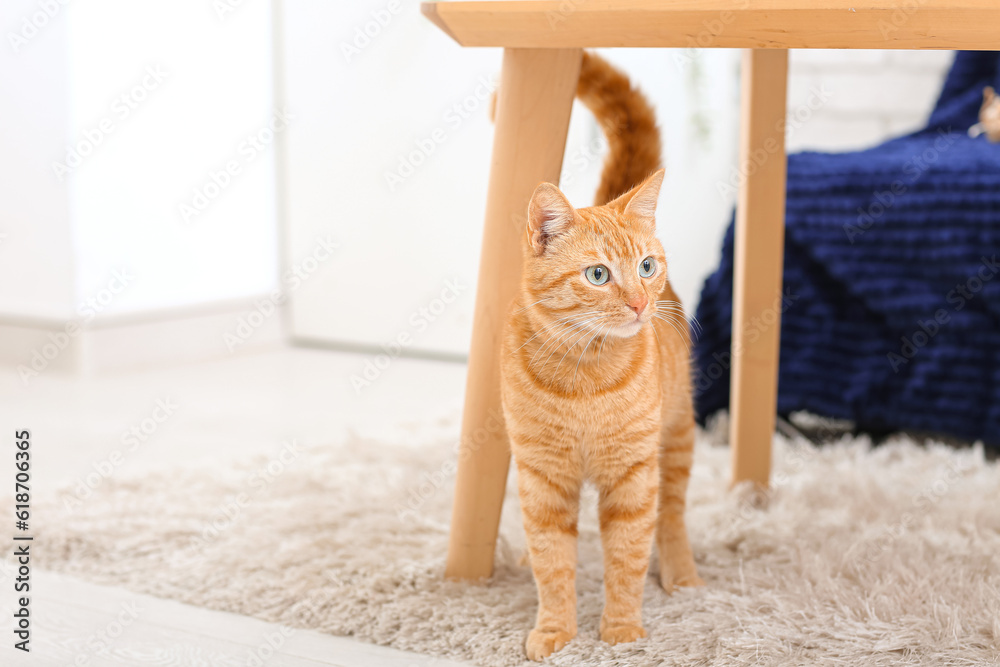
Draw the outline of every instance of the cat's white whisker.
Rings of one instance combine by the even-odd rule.
[[[573,343],[567,347],[567,354],[572,347],[575,346],[576,342],[588,333],[590,324],[600,319],[601,318],[592,318],[578,325],[575,331],[572,331],[561,337],[556,345],[551,350],[549,354],[541,365],[543,367],[547,364],[549,359],[555,354],[562,345],[565,340],[577,332],[582,330],[583,332],[579,337],[574,339]]]
[[[610,325],[605,333],[600,346],[598,350],[597,361],[597,369],[599,372],[601,351],[602,351],[607,338],[611,331],[614,325]]]
[[[656,311],[662,314],[678,315],[683,318],[687,315],[679,305],[673,305],[677,302],[662,302],[670,305],[664,306],[657,306]],[[700,336],[703,331],[703,328],[697,318],[691,315],[689,320],[686,321],[687,324],[693,325],[696,335]]]
[[[600,333],[604,328],[603,324],[595,333],[588,342],[581,353],[576,367],[574,373],[571,388],[575,388],[575,379],[577,375],[580,365],[585,354],[591,343]]]
[[[541,353],[551,345],[557,345],[558,341],[575,329],[578,324],[572,322],[565,325],[558,330],[540,346],[533,355],[528,364],[529,369],[533,366],[537,357]]]
[[[703,327],[695,316],[691,315],[689,321],[694,327],[697,334],[700,335],[703,330]]]
[[[552,296],[548,297],[545,297],[516,311],[515,310],[515,314],[521,313],[529,308],[542,302],[550,300],[556,297]]]
[[[584,337],[591,331],[587,328],[581,336],[574,340],[574,342],[569,346],[557,365],[555,370],[558,371],[558,369],[565,358],[569,353],[577,344]],[[603,318],[598,318],[598,324],[607,318],[606,317],[601,317]],[[586,351],[586,346],[581,353],[581,360],[583,355]],[[589,347],[589,341],[587,346]],[[595,336],[597,335],[595,332]]]
[[[529,342],[542,333],[556,326],[561,323],[578,318],[598,313],[600,311],[589,311],[589,312],[571,315],[556,321],[542,328],[527,340],[522,345],[511,353],[515,352],[519,350],[529,343]]]
[[[551,338],[537,350],[535,354],[529,362],[528,366],[529,370],[533,364],[535,358],[545,348],[554,343],[553,349],[540,366],[544,366],[564,340],[581,328],[585,327],[598,318],[591,318],[582,322],[577,322],[566,327],[557,333],[557,337]]]
[[[660,343],[656,329],[655,325],[653,326],[651,326],[651,328],[657,341],[658,347],[660,344]]]
[[[685,342],[688,347],[690,346],[690,336],[685,336],[681,328],[678,327],[673,318],[669,318],[659,313],[654,313],[654,317],[663,321],[672,327]]]

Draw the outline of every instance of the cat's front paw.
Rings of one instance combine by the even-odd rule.
[[[646,632],[642,626],[629,624],[605,626],[602,623],[601,634],[601,639],[611,645],[622,643],[628,643],[647,636]]]
[[[530,631],[526,644],[526,650],[529,660],[540,661],[562,648],[575,636],[575,632],[571,632],[563,630],[545,630],[537,628]]]

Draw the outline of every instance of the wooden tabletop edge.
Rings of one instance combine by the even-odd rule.
[[[421,13],[457,43],[463,44],[451,30],[443,19],[438,11],[438,2],[422,2],[420,6]]]

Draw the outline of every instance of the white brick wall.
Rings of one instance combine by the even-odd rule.
[[[789,114],[793,114],[807,104],[814,91],[821,91],[828,99],[817,109],[811,110],[808,121],[789,130],[787,139],[789,152],[812,149],[842,151],[866,148],[919,128],[925,124],[953,58],[953,52],[947,51],[792,50],[790,60],[789,85]]]

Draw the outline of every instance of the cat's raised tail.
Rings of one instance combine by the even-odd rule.
[[[632,86],[628,77],[594,52],[584,51],[577,91],[577,96],[596,117],[607,139],[610,149],[605,161],[594,204],[601,205],[608,203],[637,185],[661,166],[661,140],[653,108],[642,92]],[[497,90],[490,100],[490,120],[495,120]]]
[[[595,205],[604,205],[639,184],[649,175],[661,167],[661,140],[653,108],[641,91],[631,85],[629,78],[595,53],[584,51],[577,92],[577,96],[595,116],[601,126],[609,144],[609,152],[605,160],[600,183],[595,198]]]

